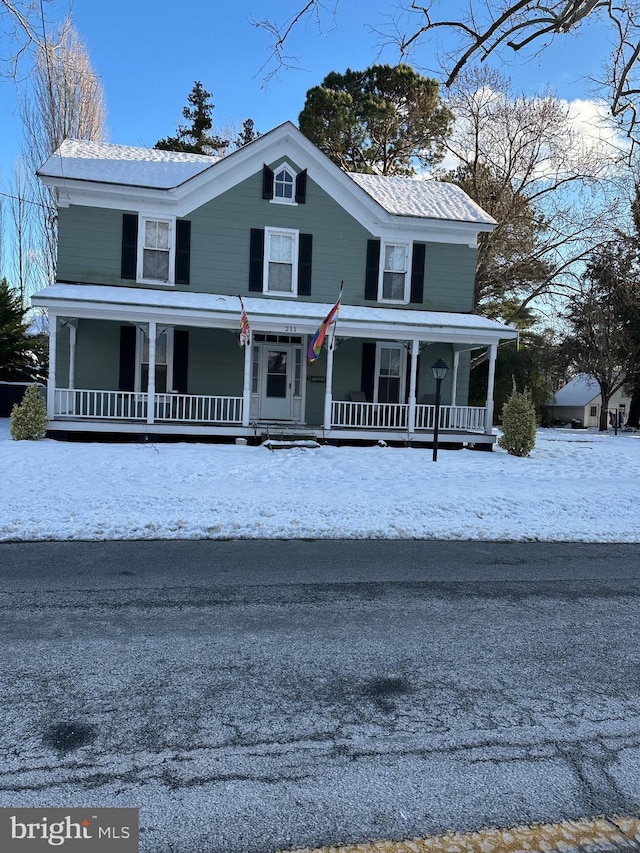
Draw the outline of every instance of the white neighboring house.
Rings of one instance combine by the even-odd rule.
[[[551,422],[560,421],[569,422],[577,420],[583,427],[598,427],[602,403],[599,386],[595,378],[587,374],[578,374],[565,385],[559,389],[545,405]],[[622,389],[618,389],[609,399],[608,412],[618,411],[622,415],[621,424],[626,423],[631,398]]]

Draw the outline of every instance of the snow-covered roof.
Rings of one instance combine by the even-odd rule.
[[[91,183],[157,190],[188,189],[189,183],[210,169],[216,177],[248,159],[258,169],[281,149],[276,147],[279,139],[294,145],[297,154],[312,161],[315,168],[312,172],[309,162],[309,174],[322,182],[321,169],[340,176],[341,171],[289,121],[236,151],[223,156],[208,156],[81,140],[66,140],[38,171],[39,176],[62,186],[65,181],[82,181]],[[366,194],[391,215],[467,224],[488,231],[496,222],[457,186],[427,178],[369,175],[342,172],[342,184],[348,189],[354,183]]]
[[[95,303],[105,306],[124,306],[131,308],[168,310],[172,312],[209,312],[213,315],[229,315],[234,325],[239,316],[240,304],[237,296],[192,292],[103,285],[55,284],[34,295],[32,301],[34,305],[50,306],[70,302]],[[497,336],[503,339],[517,337],[517,331],[511,327],[478,315],[396,308],[354,306],[343,304],[340,309],[338,327],[347,325],[352,332],[359,327],[365,329],[374,326],[401,327],[415,330],[417,337],[424,337],[427,330],[455,329],[463,333]],[[264,297],[242,297],[250,322],[289,318],[299,322],[304,331],[312,331],[324,318],[333,306],[329,303],[307,302]]]
[[[221,159],[220,157],[168,151],[98,142],[69,139],[64,141],[57,150],[38,171],[39,176],[162,189],[171,189],[198,175]]]
[[[547,405],[582,407],[588,405],[593,400],[600,395],[600,390],[595,377],[582,373],[577,375],[555,393],[552,399]]]
[[[391,214],[490,224],[496,224],[495,220],[478,205],[459,187],[453,184],[420,177],[385,176],[355,173],[348,173],[351,178]]]

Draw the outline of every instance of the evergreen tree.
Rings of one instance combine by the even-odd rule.
[[[226,140],[210,133],[212,126],[212,113],[215,105],[210,102],[211,94],[204,89],[200,81],[196,81],[188,97],[189,106],[183,109],[183,118],[190,120],[190,125],[178,125],[176,136],[163,138],[155,144],[154,148],[162,150],[210,155],[223,152],[229,144]]]
[[[437,81],[420,75],[407,65],[375,65],[362,71],[347,69],[345,73],[332,72],[317,86],[307,92],[305,105],[299,117],[300,130],[339,166],[350,171],[388,175],[409,175],[414,173],[414,162],[428,167],[440,161],[444,153],[444,141],[451,129],[453,116],[441,100]]]
[[[260,132],[256,131],[253,119],[249,118],[243,122],[242,130],[236,138],[235,143],[236,148],[240,148],[256,139],[260,136]]]
[[[6,278],[2,278],[0,282],[0,381],[31,381],[37,377],[39,367],[36,352],[38,347],[34,337],[29,335],[26,317],[26,310],[23,306],[18,295],[12,291]]]
[[[514,381],[511,395],[505,403],[502,412],[502,435],[498,440],[498,445],[512,455],[520,457],[528,456],[535,445],[536,431],[536,416],[535,407],[528,390],[518,392]]]
[[[30,385],[26,390],[21,403],[13,406],[11,413],[11,423],[10,430],[13,440],[39,440],[45,437],[47,425],[47,412],[45,403],[37,385]]]

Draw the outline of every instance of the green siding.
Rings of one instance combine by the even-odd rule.
[[[188,393],[193,394],[229,396],[242,396],[243,387],[244,351],[238,344],[236,336],[228,331],[191,328],[189,333]]]
[[[344,302],[357,305],[372,305],[364,300],[364,281],[367,241],[372,235],[310,178],[307,183],[307,199],[305,204],[293,205],[272,203],[261,198],[262,169],[252,176],[188,215],[192,224],[190,285],[176,285],[174,289],[224,294],[248,294],[249,262],[249,237],[251,228],[278,227],[295,229],[313,235],[312,291],[309,297],[299,297],[300,301],[334,302],[341,282],[345,283]],[[59,245],[58,278],[63,281],[134,286],[134,282],[120,279],[122,211],[73,206],[59,209]],[[472,308],[476,250],[463,245],[427,242],[424,298],[423,309],[469,312]],[[155,287],[137,283],[137,287]]]
[[[120,337],[120,324],[113,322],[89,319],[81,319],[78,325],[76,349],[75,387],[79,389],[91,389],[114,390],[119,388]]]

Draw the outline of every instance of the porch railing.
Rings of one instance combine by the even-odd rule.
[[[407,429],[409,404],[381,404],[362,402],[334,401],[332,407],[332,426],[340,428],[376,428]],[[439,430],[471,432],[484,432],[486,410],[482,407],[450,406],[440,406]],[[415,430],[433,431],[435,423],[435,406],[419,404],[416,407]]]
[[[243,397],[211,396],[160,393],[155,395],[155,419],[159,421],[185,421],[215,423],[234,424],[242,423]]]
[[[140,392],[113,391],[75,389],[55,389],[54,417],[73,417],[106,420],[147,420],[148,408],[148,394]],[[191,395],[159,393],[155,395],[154,421],[163,422],[173,421],[226,424],[241,424],[243,397]]]
[[[478,432],[483,432],[485,427],[485,419],[486,411],[484,407],[449,406],[440,406],[439,430],[444,430]],[[435,425],[435,406],[419,404],[416,408],[416,429],[433,430]]]
[[[332,410],[332,425],[339,427],[407,429],[408,406],[403,404],[385,403],[374,403],[343,401],[333,401]]]

